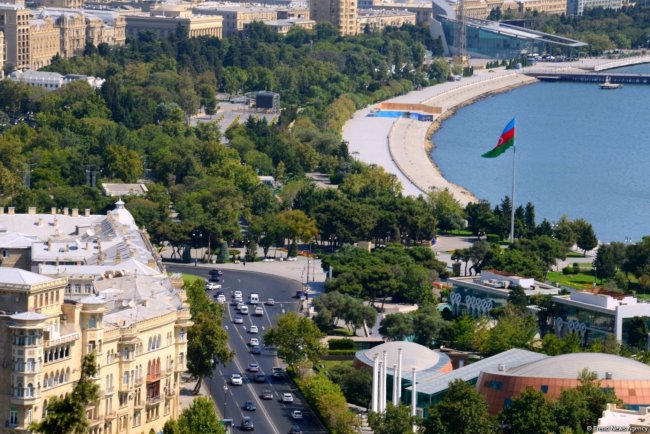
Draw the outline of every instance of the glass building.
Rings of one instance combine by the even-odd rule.
[[[469,18],[465,18],[466,51],[470,56],[478,58],[507,59],[514,59],[534,53],[546,53],[561,54],[573,57],[573,52],[587,44],[575,40],[507,24],[491,21]],[[433,0],[433,18],[430,23],[430,32],[434,39],[441,38],[447,55],[451,56],[460,54],[460,33],[458,26],[462,25],[453,9],[443,0]]]

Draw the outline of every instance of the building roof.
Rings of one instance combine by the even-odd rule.
[[[359,361],[369,366],[373,366],[374,362],[374,357],[377,355],[380,361],[383,361],[383,352],[387,351],[387,358],[388,372],[392,373],[392,367],[397,364],[398,358],[398,349],[402,348],[402,372],[411,372],[412,368],[416,368],[417,372],[432,370],[436,371],[446,366],[450,361],[449,357],[445,354],[438,351],[434,351],[416,343],[404,341],[391,341],[366,350],[359,351],[354,355]]]
[[[30,248],[32,244],[38,241],[37,237],[23,234],[18,232],[4,233],[0,228],[0,248],[19,249],[25,249]]]
[[[466,381],[470,381],[476,379],[485,370],[492,368],[497,369],[500,364],[504,364],[507,366],[516,366],[549,358],[549,356],[543,354],[521,349],[515,348],[478,361],[447,373],[437,373],[417,377],[416,380],[418,384],[417,389],[418,393],[433,395],[447,389],[450,382],[459,379]],[[411,390],[411,385],[407,389]]]
[[[598,378],[604,378],[606,372],[611,374],[613,380],[648,380],[650,376],[650,366],[631,359],[610,354],[598,353],[571,353],[547,358],[511,368],[506,365],[506,371],[499,371],[498,367],[491,369],[487,372],[496,373],[501,373],[512,376],[527,377],[555,378],[576,379],[581,371],[585,368],[598,374]]]
[[[102,183],[102,187],[105,195],[110,196],[126,196],[133,195],[142,196],[146,194],[148,190],[145,184],[139,183]]]
[[[150,267],[134,258],[130,258],[117,264],[91,265],[58,265],[60,266],[39,264],[39,273],[44,275],[61,277],[66,276],[91,276],[126,275],[130,274],[135,275],[156,276],[162,273],[158,270]]]
[[[34,312],[28,311],[30,312],[25,312],[14,314],[9,317],[13,320],[25,321],[44,320],[48,318],[44,315],[40,313]]]
[[[54,279],[24,270],[16,268],[0,267],[0,285],[4,284],[17,285],[36,285],[53,281]]]

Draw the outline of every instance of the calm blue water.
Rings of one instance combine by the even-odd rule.
[[[606,242],[630,238],[635,242],[650,231],[650,85],[625,85],[621,90],[603,91],[595,84],[567,83],[539,83],[488,98],[462,109],[444,123],[433,139],[436,146],[432,155],[445,176],[450,180],[469,189],[478,197],[496,204],[511,191],[512,151],[494,159],[483,159],[480,155],[495,146],[502,130],[514,115],[517,119],[517,204],[534,203],[538,222],[545,218],[556,222],[564,213],[571,219],[584,218],[592,223],[599,239]],[[649,64],[617,70],[623,72],[650,72]]]

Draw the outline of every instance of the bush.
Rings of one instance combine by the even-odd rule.
[[[574,263],[573,264],[573,273],[575,274],[579,274],[581,271],[579,264],[576,262]]]
[[[347,350],[354,349],[354,341],[351,339],[342,338],[344,339],[333,339],[329,340],[328,345],[330,350]]]
[[[573,274],[573,267],[569,265],[570,266],[567,266],[562,269],[562,273],[565,275],[568,275]]]
[[[342,392],[340,387],[323,374],[313,374],[300,379],[297,382],[303,394],[306,401],[310,404],[324,424],[329,432],[336,434],[352,434],[356,432],[358,422],[354,415],[348,410],[346,399]]]
[[[486,237],[487,242],[492,243],[496,243],[500,242],[500,237],[496,234],[487,234]]]
[[[355,354],[357,350],[353,349],[329,349],[327,352],[328,355],[353,355]]]

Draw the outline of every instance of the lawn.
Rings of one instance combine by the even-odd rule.
[[[194,283],[197,280],[204,281],[205,279],[199,276],[194,275],[185,273],[182,273],[182,275],[183,279],[189,281],[190,284]],[[172,273],[167,273],[171,276]]]
[[[352,366],[354,361],[350,360],[319,360],[318,365],[319,371],[324,372],[328,371],[336,366]]]
[[[547,275],[547,280],[551,282],[557,282],[561,286],[568,286],[573,288],[582,289],[587,289],[592,288],[595,279],[594,275],[592,271],[588,271],[577,274],[572,274],[566,275],[561,272],[549,272]]]
[[[571,251],[567,253],[566,257],[569,258],[583,258],[584,256],[583,254],[578,252]]]

